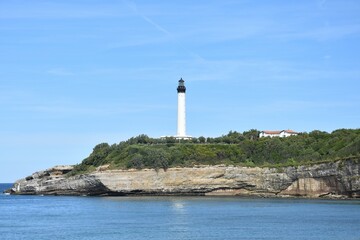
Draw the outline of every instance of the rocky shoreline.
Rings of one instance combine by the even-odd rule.
[[[220,165],[216,166],[203,166],[183,168],[170,168],[165,171],[150,169],[137,170],[133,169],[125,170],[110,170],[104,166],[91,173],[69,177],[65,175],[72,170],[73,166],[58,166],[42,171],[37,172],[23,179],[16,181],[11,189],[6,191],[11,194],[44,195],[73,195],[104,196],[149,195],[189,195],[212,196],[235,196],[258,197],[297,197],[320,198],[360,198],[360,165],[358,160],[349,159],[335,162],[318,164],[307,166],[276,168],[270,168],[227,166]]]

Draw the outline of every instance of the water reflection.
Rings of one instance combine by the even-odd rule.
[[[185,210],[185,203],[181,201],[175,200],[173,200],[172,203],[173,210],[175,210],[177,212],[184,212]]]

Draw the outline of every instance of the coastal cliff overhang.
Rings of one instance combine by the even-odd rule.
[[[349,198],[358,198],[360,194],[359,162],[355,160],[349,160],[304,166],[277,168],[244,167],[220,165],[216,166],[202,166],[183,168],[170,168],[166,170],[145,169],[141,170],[132,169],[126,170],[110,170],[106,167],[100,167],[92,173],[67,177],[66,173],[73,167],[56,167],[35,173],[28,177],[17,181],[9,193],[14,194],[74,195],[120,196],[129,195],[207,195],[226,196],[230,195],[241,196],[280,197],[325,197],[334,198],[338,197]]]

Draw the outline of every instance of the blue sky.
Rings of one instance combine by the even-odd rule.
[[[231,130],[242,131],[253,129],[265,130],[290,129],[309,132],[315,129],[330,131],[340,128],[359,128],[360,118],[360,2],[356,0],[255,1],[245,0],[155,1],[45,0],[0,0],[0,164],[0,182],[11,182],[39,170],[62,164],[76,164],[89,155],[95,145],[102,142],[117,143],[130,137],[143,133],[153,137],[176,134],[176,83],[182,77],[187,83],[187,134],[194,136],[219,136]]]

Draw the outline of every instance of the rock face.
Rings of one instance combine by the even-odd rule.
[[[100,168],[93,173],[69,177],[63,175],[72,170],[72,166],[58,166],[44,171],[38,172],[24,179],[17,181],[11,190],[11,194],[75,195],[238,195],[242,196],[281,197],[300,196],[304,197],[355,198],[360,198],[360,163],[356,160],[346,160],[330,163],[326,163],[309,166],[278,168],[253,168],[229,166],[205,166],[189,168],[172,168],[156,171],[152,169],[136,170],[108,170]]]

